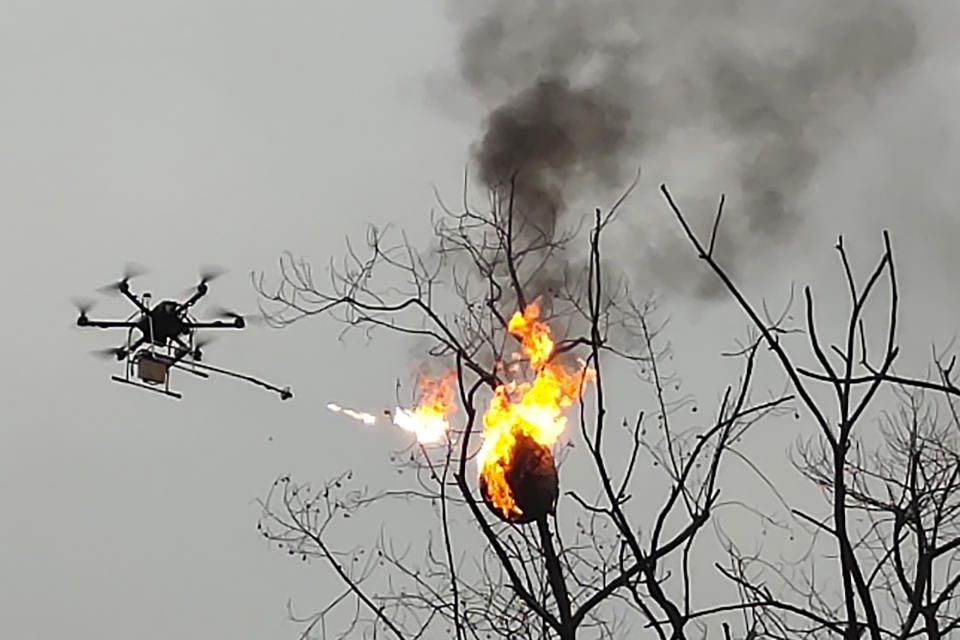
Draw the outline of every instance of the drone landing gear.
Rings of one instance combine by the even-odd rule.
[[[163,394],[178,399],[182,399],[182,394],[169,389],[169,370],[174,367],[202,378],[208,378],[209,374],[181,364],[180,357],[172,357],[154,353],[150,351],[139,351],[128,359],[125,376],[111,376],[112,380]],[[130,376],[135,368],[138,381]]]
[[[182,394],[172,391],[165,387],[163,388],[140,383],[130,379],[114,375],[110,377],[114,381],[149,390],[177,399],[182,399]]]

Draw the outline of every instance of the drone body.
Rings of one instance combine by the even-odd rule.
[[[252,377],[201,363],[204,340],[197,338],[197,330],[220,329],[243,329],[247,323],[242,315],[224,310],[219,315],[230,319],[204,322],[197,321],[190,313],[191,308],[208,292],[207,282],[217,274],[203,275],[193,294],[183,302],[167,299],[151,305],[151,294],[147,293],[138,296],[131,291],[129,283],[132,274],[128,273],[118,282],[105,289],[122,294],[137,308],[136,313],[123,320],[104,320],[90,319],[87,314],[91,305],[79,305],[78,326],[104,329],[127,328],[127,339],[124,345],[106,351],[120,361],[125,361],[125,375],[111,377],[116,381],[160,392],[175,398],[183,397],[169,388],[169,374],[171,369],[180,369],[202,378],[209,377],[208,371],[214,372],[248,381],[280,394],[281,399],[289,399],[293,393],[287,388],[279,388]]]

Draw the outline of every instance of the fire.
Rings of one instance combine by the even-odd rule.
[[[582,363],[575,369],[565,366],[557,356],[549,325],[540,319],[539,301],[535,301],[513,315],[508,322],[507,330],[520,341],[521,352],[502,369],[510,380],[496,387],[489,406],[483,416],[483,441],[478,456],[481,490],[487,504],[506,520],[513,522],[529,522],[549,512],[557,496],[557,475],[550,448],[565,430],[567,423],[565,413],[580,397],[587,382],[595,380],[596,372]],[[437,378],[421,376],[419,403],[412,409],[397,407],[394,411],[384,410],[395,425],[415,435],[420,444],[441,442],[450,430],[450,417],[456,409],[456,372]],[[377,416],[330,403],[328,409],[371,425],[379,421]],[[525,369],[530,373],[525,376],[520,373]]]
[[[377,421],[376,416],[372,415],[372,414],[343,407],[335,403],[330,403],[326,406],[331,412],[340,413],[354,419],[366,423],[364,424],[372,425]]]
[[[417,407],[413,409],[398,407],[391,413],[388,409],[383,412],[386,416],[391,416],[394,424],[409,432],[413,433],[421,444],[431,444],[440,441],[449,430],[449,416],[456,408],[453,384],[453,373],[440,378],[420,377],[420,401]],[[363,411],[343,407],[335,403],[330,403],[326,406],[330,411],[341,414],[368,425],[375,425],[379,419],[376,415]]]
[[[449,430],[449,416],[456,408],[453,385],[454,375],[449,374],[440,378],[421,377],[420,383],[421,399],[416,409],[410,410],[397,407],[393,419],[396,425],[415,434],[420,443],[426,444],[439,442]]]
[[[489,499],[505,518],[517,518],[523,515],[523,511],[515,500],[507,476],[516,453],[515,446],[522,435],[545,447],[552,445],[564,430],[567,422],[564,412],[580,397],[586,382],[595,379],[594,370],[581,366],[577,371],[569,371],[559,362],[552,360],[555,345],[548,325],[540,320],[539,300],[513,315],[508,324],[509,332],[519,338],[533,375],[533,381],[512,381],[497,387],[488,409],[483,417],[484,441],[477,459]]]

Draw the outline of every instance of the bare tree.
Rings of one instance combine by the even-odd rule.
[[[955,403],[960,392],[952,378],[955,359],[934,351],[934,374],[930,379],[897,375],[899,294],[890,237],[884,232],[881,259],[862,285],[857,284],[842,237],[836,245],[851,307],[838,344],[825,345],[817,324],[812,290],[804,290],[805,324],[801,331],[773,325],[751,304],[713,255],[713,239],[705,243],[698,238],[665,186],[661,191],[695,250],[745,313],[793,387],[801,405],[817,427],[816,436],[802,440],[793,457],[799,473],[824,491],[828,508],[822,516],[792,508],[798,527],[809,534],[808,551],[798,560],[786,561],[743,553],[733,541],[727,540],[730,563],[717,568],[740,589],[741,601],[736,607],[744,611],[748,637],[796,638],[800,637],[941,638],[960,627],[960,614],[956,601],[960,575],[960,530],[960,428]],[[878,355],[871,350],[873,332],[866,311],[885,280],[888,291],[885,323]],[[802,332],[818,368],[806,368],[798,364],[788,338]],[[723,211],[720,205],[713,227],[715,234]],[[824,388],[833,398],[832,404],[822,398]],[[880,427],[870,432],[871,419]]]
[[[317,486],[280,477],[262,502],[261,532],[293,557],[324,560],[343,585],[341,596],[302,619],[305,637],[322,637],[613,638],[646,629],[661,639],[705,635],[708,616],[695,606],[698,588],[690,567],[700,563],[698,542],[719,510],[744,506],[719,500],[718,477],[724,461],[751,426],[766,415],[785,410],[792,396],[772,393],[756,400],[752,388],[756,360],[777,327],[763,321],[761,334],[734,355],[742,361],[742,375],[725,390],[712,418],[704,418],[693,399],[681,393],[664,357],[670,348],[661,337],[654,301],[635,297],[626,279],[603,260],[603,240],[629,193],[571,230],[515,207],[516,179],[493,190],[485,207],[472,207],[465,196],[459,208],[444,206],[433,220],[434,247],[418,251],[403,233],[371,228],[362,249],[349,244],[344,262],[331,266],[325,284],[316,281],[310,263],[285,255],[280,262],[279,282],[269,285],[262,274],[255,279],[269,322],[280,327],[316,315],[328,315],[372,338],[377,329],[406,335],[434,370],[451,372],[458,405],[449,430],[435,446],[416,443],[393,457],[409,483],[371,489],[347,472]],[[492,399],[511,397],[518,380],[528,380],[550,363],[563,365],[580,386],[562,438],[550,451],[565,489],[558,505],[548,482],[517,498],[531,518],[510,518],[491,507],[475,465]],[[383,531],[367,545],[342,532],[390,500],[428,506],[436,519],[422,530],[423,545],[407,545]],[[524,339],[510,324],[517,313],[549,324],[552,348],[543,360],[510,356]],[[655,466],[662,474],[658,483],[642,472]],[[728,611],[745,607],[744,602],[730,601]]]
[[[729,356],[742,360],[742,374],[724,392],[711,420],[701,419],[695,400],[679,392],[652,299],[635,299],[627,281],[603,261],[602,240],[630,191],[605,212],[597,210],[585,227],[566,230],[515,208],[515,181],[492,192],[486,209],[443,207],[433,223],[435,247],[420,252],[401,234],[371,228],[362,251],[351,246],[323,289],[315,282],[309,263],[284,256],[278,285],[268,288],[262,275],[256,280],[270,322],[281,327],[314,315],[330,315],[371,338],[377,328],[410,337],[434,370],[447,371],[458,401],[450,430],[434,445],[415,443],[391,457],[409,483],[370,489],[348,471],[315,487],[280,477],[263,501],[262,534],[302,560],[322,558],[340,580],[344,591],[321,609],[304,618],[304,636],[424,637],[613,638],[641,632],[672,640],[721,632],[727,637],[940,638],[960,627],[956,601],[960,542],[960,439],[953,357],[934,351],[932,377],[911,377],[897,373],[899,297],[891,240],[885,233],[880,261],[859,286],[841,238],[836,245],[851,304],[838,344],[826,346],[817,325],[813,292],[804,289],[804,326],[792,327],[786,311],[778,315],[750,302],[713,254],[725,204],[722,197],[708,239],[700,240],[665,186],[661,191],[698,256],[747,316],[752,336]],[[538,374],[547,363],[563,364],[580,387],[567,414],[575,420],[549,454],[549,468],[559,468],[565,491],[558,507],[555,472],[516,500],[531,517],[512,518],[492,505],[481,475],[473,467],[483,446],[487,418],[496,398],[514,403],[518,380]],[[773,522],[758,505],[720,498],[719,471],[731,454],[762,476],[792,519],[792,535],[806,536],[800,558],[743,551],[745,544],[726,534],[718,512],[736,509]],[[821,514],[794,505],[790,492],[774,485],[737,445],[760,418],[802,410],[816,430],[800,436],[791,459],[797,472],[827,498]],[[435,519],[422,533],[423,545],[410,545],[383,531],[366,546],[340,533],[394,499],[428,506]],[[552,342],[548,354],[519,361],[510,354],[527,339],[512,324],[518,316],[548,323]],[[765,392],[758,400],[753,373],[768,353],[793,394]],[[726,602],[703,593],[691,569],[709,564],[735,588]],[[877,340],[868,311],[884,283],[888,291],[878,356],[870,348]],[[815,367],[800,365],[794,343],[804,338]],[[611,428],[610,411],[633,414]],[[653,467],[662,473],[659,485],[641,471]]]

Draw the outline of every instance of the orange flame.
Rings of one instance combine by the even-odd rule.
[[[439,378],[420,377],[421,400],[413,411],[397,407],[393,415],[394,424],[415,434],[420,443],[425,444],[439,442],[449,430],[449,415],[456,409],[453,384],[455,377],[452,373]]]
[[[519,338],[534,376],[533,381],[511,381],[496,388],[490,405],[483,418],[484,425],[483,444],[478,456],[480,471],[486,481],[488,495],[492,503],[507,517],[522,515],[506,480],[506,470],[510,467],[514,444],[519,434],[525,434],[541,445],[551,446],[565,429],[567,420],[564,413],[582,394],[585,383],[595,379],[595,370],[582,366],[578,371],[568,372],[563,365],[553,360],[555,343],[551,337],[549,326],[540,320],[539,301],[535,301],[513,315],[508,324],[509,332]]]

